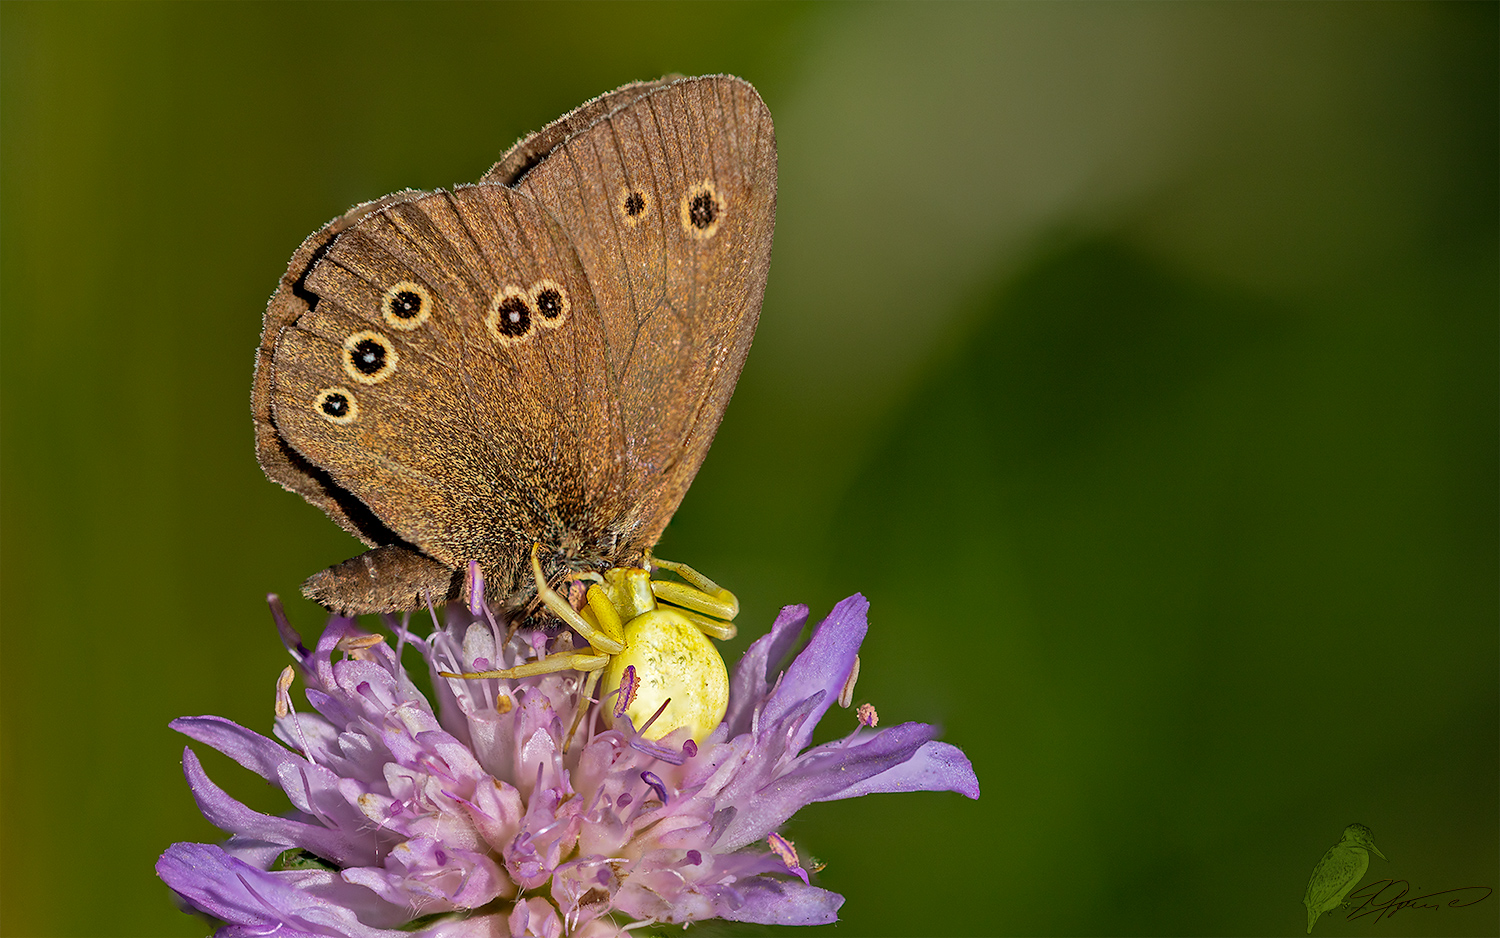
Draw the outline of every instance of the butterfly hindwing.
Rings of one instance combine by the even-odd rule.
[[[588,281],[564,232],[531,198],[501,186],[481,185],[428,195],[371,213],[342,235],[311,268],[305,284],[318,301],[283,332],[274,350],[274,425],[294,450],[370,511],[400,539],[452,568],[473,559],[507,572],[534,539],[606,537],[620,493],[618,416],[609,399],[598,314]],[[413,327],[389,312],[393,291],[422,308]],[[548,320],[538,299],[555,302],[557,315]]]

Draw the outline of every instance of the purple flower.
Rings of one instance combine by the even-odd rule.
[[[308,650],[276,609],[278,626],[305,682],[312,713],[292,709],[290,668],[277,687],[276,742],[219,717],[176,719],[174,729],[229,756],[284,790],[295,809],[281,818],[257,813],[230,797],[207,778],[191,748],[184,750],[184,768],[193,795],[206,817],[232,835],[224,845],[174,843],[157,862],[158,875],[192,908],[223,922],[222,936],[614,936],[631,922],[685,923],[712,918],[771,924],[833,923],[843,897],[811,885],[793,846],[776,832],[802,805],[885,791],[952,790],[977,799],[979,786],[968,759],[927,725],[910,723],[874,731],[874,711],[862,708],[848,737],[808,749],[814,727],[836,701],[848,702],[869,603],[858,595],[839,603],[784,672],[779,667],[803,632],[807,607],[787,607],[734,670],[727,715],[707,739],[695,744],[684,729],[647,741],[624,719],[608,731],[589,713],[570,740],[584,682],[576,671],[511,680],[441,678],[436,673],[505,668],[572,645],[570,634],[508,633],[486,613],[451,603],[442,626],[423,641],[396,625],[397,648],[343,617],[332,617],[315,649]],[[436,710],[407,677],[399,653],[407,643],[423,655],[436,691]]]

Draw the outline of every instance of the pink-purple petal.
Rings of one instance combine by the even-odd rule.
[[[721,898],[716,909],[719,917],[732,921],[773,925],[822,925],[837,922],[837,912],[845,900],[839,894],[791,880],[778,879],[767,876],[756,876],[739,882]]]
[[[681,732],[647,744],[626,724],[609,731],[585,719],[571,748],[562,741],[578,705],[580,679],[570,673],[469,681],[434,677],[441,720],[402,668],[398,651],[343,617],[333,617],[312,652],[281,618],[277,626],[303,669],[308,710],[277,717],[276,742],[218,717],[185,718],[172,725],[282,787],[297,811],[286,818],[255,813],[213,785],[190,750],[183,755],[189,786],[207,818],[234,834],[224,849],[177,844],[159,862],[159,873],[188,903],[227,922],[218,938],[271,934],[384,938],[404,933],[443,938],[518,936],[605,938],[630,919],[680,924],[713,917],[769,924],[821,924],[836,921],[841,896],[809,885],[793,847],[774,832],[804,804],[880,791],[951,790],[978,797],[973,767],[958,749],[933,740],[935,728],[912,722],[806,749],[815,726],[845,686],[866,630],[868,602],[856,594],[834,608],[788,665],[808,619],[807,607],[785,607],[768,634],[753,643],[734,671],[727,717],[707,738],[687,746]],[[422,653],[431,672],[507,667],[570,647],[570,637],[513,631],[455,602],[430,638],[416,638],[395,622],[398,640]],[[412,919],[436,912],[417,932]]]
[[[342,865],[351,865],[366,861],[371,852],[368,845],[358,847],[339,831],[300,821],[274,817],[253,811],[228,795],[208,778],[192,750],[184,748],[183,765],[192,793],[204,817],[220,828],[243,837],[304,848],[320,857]]]
[[[721,850],[734,850],[764,838],[804,806],[817,801],[838,800],[844,789],[887,771],[911,758],[937,731],[926,724],[909,723],[876,732],[854,745],[838,748],[835,743],[820,747],[794,761],[789,771],[763,781],[747,779],[743,789],[725,793],[731,795],[740,808],[718,845]]]
[[[847,799],[873,793],[919,791],[953,791],[972,799],[978,799],[980,795],[978,781],[970,761],[960,750],[949,744],[938,741],[929,741],[921,746],[912,757],[878,774],[871,776],[819,800],[824,801]]]
[[[262,777],[281,786],[295,807],[306,813],[319,814],[328,813],[347,823],[357,823],[357,814],[337,797],[338,776],[324,767],[314,764],[274,742],[232,722],[218,717],[206,716],[176,719],[169,725],[190,738],[211,746]]]
[[[241,765],[268,780],[276,780],[281,764],[306,760],[267,738],[228,720],[217,716],[180,717],[169,723],[169,727],[228,756]]]
[[[811,738],[813,728],[838,697],[853,668],[858,649],[867,631],[868,600],[859,593],[840,602],[816,628],[808,644],[788,668],[782,681],[769,697],[763,712],[762,720],[775,721],[788,711],[808,700],[816,700],[809,717],[792,737],[790,747],[794,752],[804,747]]]
[[[296,885],[281,874],[262,871],[228,855],[219,846],[179,843],[171,845],[156,863],[156,871],[165,883],[200,911],[244,929],[242,933],[267,935],[298,934],[347,938],[406,938],[410,933],[365,925],[346,902],[325,898]]]
[[[752,643],[736,666],[732,680],[729,705],[723,725],[727,730],[727,736],[732,737],[749,731],[752,712],[762,704],[776,677],[770,669],[779,667],[800,635],[809,615],[808,606],[800,605],[787,605],[780,611],[769,632]]]

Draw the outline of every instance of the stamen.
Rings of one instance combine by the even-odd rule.
[[[870,703],[863,703],[857,710],[857,717],[859,722],[862,726],[874,728],[878,723],[878,714],[875,708]]]
[[[646,739],[643,735],[649,728],[664,712],[671,702],[671,698],[667,698],[653,714],[628,742],[630,746],[638,751],[673,765],[681,765],[685,760],[683,755],[679,752]]]
[[[292,666],[286,666],[278,677],[275,710],[275,714],[279,719],[288,716],[291,711],[291,705],[289,689],[295,678],[295,672]]]
[[[395,647],[395,654],[398,664],[402,657],[409,632],[407,628],[411,614],[409,610],[404,612],[401,618],[397,619],[395,615],[388,613],[382,615],[382,619],[388,628],[397,639],[397,643]]]
[[[295,678],[295,672],[292,666],[286,666],[278,677],[275,709],[276,717],[283,718],[290,716],[302,747],[304,758],[316,765],[316,760],[308,743],[293,706],[289,690]]]
[[[575,715],[563,745],[563,749],[565,753],[569,750],[577,730],[585,715],[595,702],[593,695],[601,672],[592,671],[583,683],[580,693],[580,697]]]
[[[664,712],[671,702],[671,698],[666,698],[657,710],[636,733],[643,736],[651,726]]]
[[[612,694],[617,697],[613,709],[613,715],[616,720],[624,715],[633,701],[639,688],[639,680],[633,665],[628,665],[624,670],[619,686]]]
[[[660,778],[650,771],[642,771],[640,774],[641,780],[651,787],[658,797],[659,801],[665,806],[668,802],[668,795],[664,784]]]
[[[851,705],[856,683],[860,669],[860,659],[856,653],[852,668],[838,697],[838,703],[843,708],[847,708]]]
[[[696,743],[693,739],[689,738],[684,743],[682,749],[685,756],[689,758],[695,757],[698,752],[698,747]]]
[[[384,642],[384,636],[376,634],[357,636],[351,636],[340,639],[336,646],[338,650],[350,655],[354,660],[371,660],[373,656],[366,653],[369,648]]]
[[[638,737],[630,740],[629,745],[635,750],[672,765],[682,765],[686,759],[681,753],[643,738]]]
[[[432,634],[428,637],[433,640],[442,632],[442,626],[437,613],[431,596],[430,591],[424,590],[422,595],[432,621]]]
[[[779,857],[790,872],[795,874],[806,884],[810,885],[806,871],[801,868],[794,844],[777,833],[771,833],[768,838],[768,843],[772,851]]]
[[[470,560],[466,570],[464,588],[467,606],[470,614],[476,617],[480,616],[485,607],[484,600],[484,593],[485,589],[483,573],[477,561]]]

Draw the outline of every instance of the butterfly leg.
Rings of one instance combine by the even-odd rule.
[[[732,621],[739,611],[737,598],[730,592],[687,565],[650,557],[647,562],[652,566],[668,570],[683,578],[688,584],[659,580],[651,580],[651,590],[657,598],[681,608],[677,610],[705,633],[721,640],[732,639],[738,632]]]

